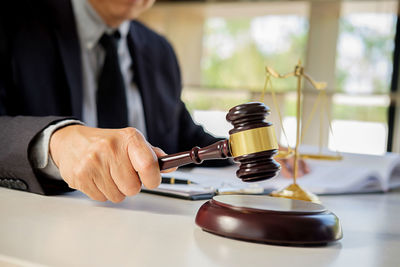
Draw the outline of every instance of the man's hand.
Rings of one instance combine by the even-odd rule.
[[[289,178],[293,178],[294,172],[293,167],[294,169],[294,157],[292,157],[288,159],[276,159],[281,165],[281,170],[280,172],[284,177]],[[300,177],[305,175],[309,173],[310,169],[308,165],[303,159],[299,159],[298,164],[298,170],[297,177]]]
[[[150,189],[156,188],[160,184],[161,178],[157,157],[166,155],[161,149],[153,147],[148,143],[140,132],[134,128],[114,129],[103,129],[95,128],[79,125],[71,125],[56,131],[52,136],[50,140],[50,153],[55,163],[59,168],[62,178],[68,183],[69,187],[80,190],[94,200],[103,201],[109,200],[115,203],[123,201],[126,196],[131,196],[140,192],[142,183],[146,187]]]

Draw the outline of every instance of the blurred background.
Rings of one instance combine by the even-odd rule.
[[[323,106],[327,111],[321,126],[320,113],[318,109],[302,142],[308,145],[316,145],[320,143],[332,150],[379,155],[391,151],[400,152],[400,129],[399,92],[397,84],[398,69],[395,48],[397,17],[399,6],[397,1],[324,1],[320,0],[302,1],[157,1],[155,6],[140,17],[141,21],[163,35],[173,44],[181,66],[183,87],[183,99],[197,123],[201,124],[210,132],[218,136],[227,136],[230,125],[224,121],[228,109],[243,102],[259,100],[263,89],[266,75],[265,66],[270,66],[280,73],[292,72],[300,59],[306,70],[315,80],[328,82],[326,101]],[[273,80],[273,86],[276,92],[285,130],[291,145],[295,143],[295,120],[296,78]],[[319,93],[304,82],[303,123],[308,118]],[[270,96],[266,94],[265,103],[273,109],[269,120],[275,123],[281,144],[287,144]],[[333,131],[328,131],[331,123]]]

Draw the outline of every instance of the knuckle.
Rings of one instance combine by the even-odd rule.
[[[144,138],[143,137],[141,133],[137,129],[130,127],[126,128],[125,127],[122,131],[123,135],[125,139],[128,143],[136,144],[141,143]]]
[[[78,168],[78,171],[82,171],[86,168],[92,164],[94,164],[100,162],[100,158],[99,154],[95,151],[91,151],[87,153],[87,154],[83,160],[80,168]]]
[[[139,193],[141,189],[141,185],[139,184],[132,184],[134,185],[127,186],[122,189],[122,190],[125,194],[127,196],[131,196],[135,195]]]
[[[87,164],[100,164],[106,160],[111,156],[109,155],[115,155],[118,151],[118,139],[113,136],[102,138],[101,138],[96,141],[97,142],[92,143],[88,150],[87,154],[86,159]]]
[[[106,202],[107,200],[108,199],[103,196],[99,196],[94,199],[95,200],[101,202]]]
[[[110,201],[114,203],[118,203],[122,202],[125,198],[125,196],[121,194],[115,194],[117,195],[112,195],[114,196],[110,197]]]
[[[159,179],[155,179],[149,182],[148,182],[146,186],[150,189],[154,189],[158,187],[159,186],[161,181],[161,176]]]
[[[101,138],[94,144],[95,151],[102,151],[112,149],[114,146],[115,142],[114,138],[110,137],[103,137],[105,138]]]
[[[101,195],[97,195],[91,194],[92,195],[87,195],[93,200],[103,202],[107,201],[107,197],[106,199],[105,197]]]
[[[139,134],[138,130],[132,127],[128,127],[123,129],[122,128],[122,133],[127,137],[129,138],[137,136]]]

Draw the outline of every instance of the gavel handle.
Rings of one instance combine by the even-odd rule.
[[[203,160],[216,159],[224,159],[231,156],[228,140],[222,140],[203,148],[195,147],[188,151],[178,153],[165,156],[158,159],[160,170],[164,170],[185,165],[192,163],[199,164],[203,162]]]

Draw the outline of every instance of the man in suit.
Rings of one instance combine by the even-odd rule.
[[[180,98],[181,90],[180,72],[173,49],[165,39],[138,22],[132,20],[152,5],[154,0],[44,0],[30,1],[26,0],[15,3],[1,3],[0,11],[0,185],[41,194],[54,194],[74,189],[80,190],[95,200],[118,202],[139,192],[142,184],[149,188],[157,187],[161,181],[157,157],[170,153],[187,150],[196,145],[205,146],[217,140],[194,123]]]

